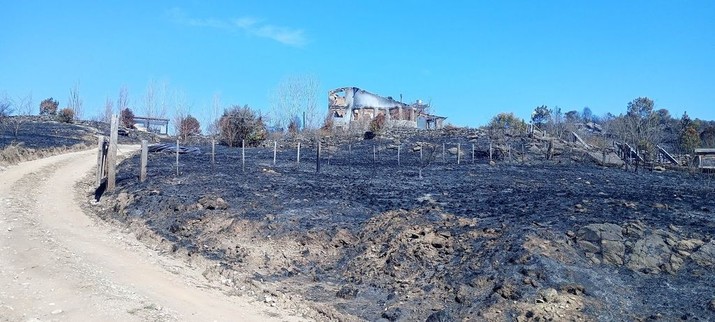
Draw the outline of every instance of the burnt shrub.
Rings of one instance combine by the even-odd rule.
[[[58,108],[59,104],[57,100],[55,100],[51,97],[44,100],[40,103],[40,115],[56,115],[57,113]]]
[[[370,123],[369,128],[371,132],[376,133],[380,133],[383,129],[385,127],[386,119],[385,115],[383,114],[378,114],[375,118],[374,117]]]
[[[61,110],[60,111],[57,116],[58,121],[64,123],[72,123],[73,119],[74,119],[75,113],[73,109],[69,108],[65,108]]]
[[[243,139],[247,146],[256,146],[266,139],[268,132],[261,116],[254,111],[247,105],[243,106],[235,105],[229,109],[225,110],[219,121],[220,139],[222,144],[232,147],[240,146]]]
[[[188,115],[180,119],[179,134],[180,138],[185,141],[188,137],[198,135],[201,133],[199,121],[195,117]]]
[[[134,115],[133,111],[129,108],[125,108],[121,110],[120,115],[120,124],[125,127],[128,128],[133,128],[134,126]]]

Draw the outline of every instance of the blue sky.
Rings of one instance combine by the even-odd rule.
[[[170,91],[182,91],[191,103],[191,112],[205,123],[213,94],[220,93],[223,104],[245,104],[269,112],[270,93],[285,76],[309,74],[320,80],[319,106],[326,109],[328,89],[353,85],[384,96],[403,97],[405,101],[431,100],[435,113],[447,116],[453,125],[483,126],[495,113],[508,111],[527,118],[536,105],[558,106],[565,111],[589,106],[596,114],[625,112],[626,104],[636,97],[646,96],[678,118],[685,110],[693,117],[715,120],[715,1],[366,1],[362,2],[308,1],[7,1],[0,12],[0,91],[14,97],[32,92],[35,105],[51,95],[65,107],[71,86],[78,82],[86,117],[101,114],[107,96],[116,102],[120,86],[127,86],[131,104],[139,111],[149,81],[165,83]]]

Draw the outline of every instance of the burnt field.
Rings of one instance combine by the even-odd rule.
[[[274,166],[272,148],[246,148],[245,172],[240,149],[217,146],[215,165],[211,163],[210,147],[201,146],[202,153],[181,155],[177,176],[174,153],[150,153],[147,182],[137,181],[139,156],[127,159],[120,166],[117,192],[103,197],[97,208],[103,218],[127,225],[150,244],[205,266],[205,277],[224,283],[236,295],[253,296],[272,305],[301,305],[312,309],[305,314],[319,319],[412,320],[446,321],[455,320],[711,320],[715,314],[715,197],[715,183],[710,176],[680,172],[633,172],[595,166],[572,149],[564,148],[554,160],[546,160],[538,152],[542,143],[522,140],[511,159],[495,146],[495,164],[489,164],[487,142],[475,136],[430,136],[323,144],[320,173],[316,172],[316,144],[304,142],[299,165],[294,144],[281,146]],[[459,142],[465,155],[457,165],[455,146]],[[471,143],[476,144],[476,158],[472,163]],[[425,142],[421,159],[418,142]],[[397,145],[402,159],[397,164]]]

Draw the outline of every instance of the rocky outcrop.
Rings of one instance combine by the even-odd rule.
[[[679,270],[690,262],[696,265],[707,268],[715,266],[715,240],[707,243],[697,238],[683,238],[682,232],[673,229],[667,230],[660,229],[650,230],[638,221],[620,226],[612,223],[590,224],[583,227],[574,235],[575,241],[586,257],[596,264],[606,264],[626,267],[634,271],[649,274],[656,274],[665,273],[676,274]]]
[[[618,225],[605,223],[607,224],[593,224],[585,226],[578,231],[577,237],[579,246],[586,251],[586,256],[590,258],[594,263],[598,263],[602,262],[607,264],[622,265],[624,261],[625,250],[624,239],[622,232],[623,229]]]

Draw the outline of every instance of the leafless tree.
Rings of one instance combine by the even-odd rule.
[[[113,102],[109,97],[107,97],[105,103],[104,111],[101,120],[102,121],[106,123],[110,123],[111,122],[111,118],[114,113],[114,109]]]
[[[119,92],[119,96],[117,102],[117,110],[120,112],[130,107],[129,106],[128,90],[126,86],[122,86]]]
[[[271,120],[274,125],[279,128],[286,128],[295,118],[299,118],[305,115],[305,121],[304,128],[317,128],[323,119],[320,115],[318,108],[319,94],[319,81],[314,75],[292,75],[283,78],[272,92],[270,96],[271,114]]]
[[[13,103],[7,96],[7,94],[3,92],[0,96],[0,138],[2,138],[5,129],[8,125],[10,117],[10,115],[14,112]]]
[[[183,91],[175,91],[172,96],[172,100],[174,107],[174,112],[173,123],[175,135],[179,136],[181,125],[184,120],[190,112],[190,104],[186,95]]]
[[[83,102],[80,96],[79,91],[79,82],[77,82],[70,90],[68,102],[68,106],[74,113],[74,119],[81,119],[83,110],[82,111],[83,106]]]
[[[32,94],[31,92],[24,96],[17,97],[14,103],[16,116],[10,119],[10,125],[14,135],[16,139],[22,126],[22,125],[28,121],[28,116],[32,114]]]
[[[211,114],[209,122],[206,123],[207,129],[207,134],[208,134],[214,137],[218,136],[220,133],[220,127],[221,107],[222,105],[221,100],[220,93],[214,93],[211,104]]]

